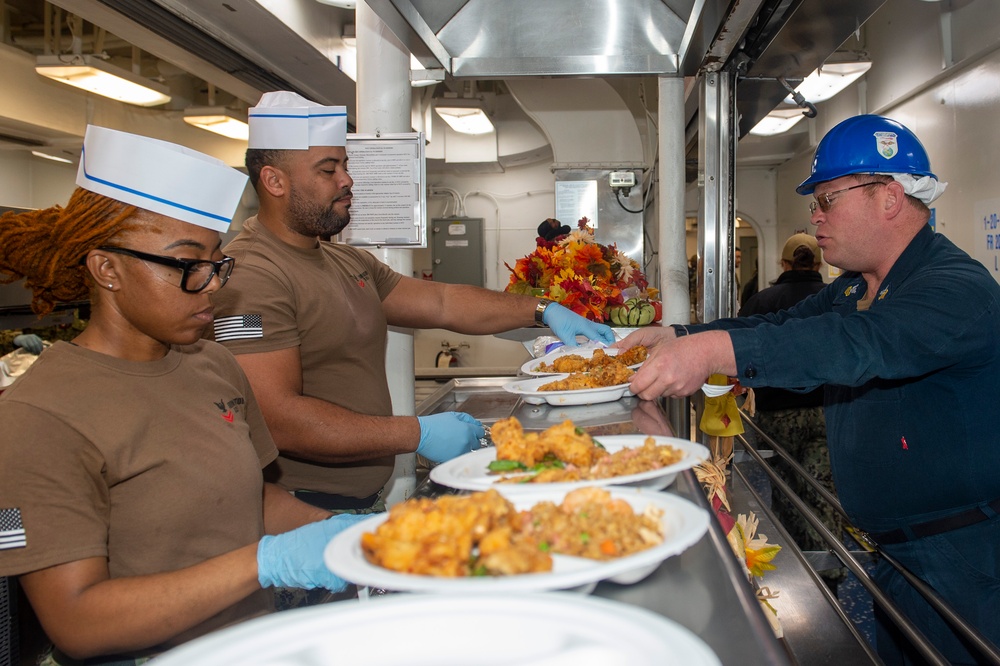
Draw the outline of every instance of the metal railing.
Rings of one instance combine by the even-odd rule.
[[[927,639],[869,576],[862,564],[844,545],[839,535],[834,535],[765,460],[758,449],[741,434],[738,439],[749,456],[755,460],[769,478],[773,486],[781,492],[830,548],[831,552],[850,570],[890,620],[930,664],[946,665],[950,663]],[[857,539],[858,530],[853,529],[848,532],[865,550],[873,550],[904,577],[960,636],[967,640],[974,649],[994,663],[1000,664],[1000,650],[977,630],[966,622],[954,609],[931,588],[889,555],[874,541]],[[837,498],[822,485],[779,444],[760,428],[746,413],[741,411],[745,423],[799,476],[843,517],[849,526],[849,521]]]

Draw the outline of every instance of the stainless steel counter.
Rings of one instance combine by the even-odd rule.
[[[706,641],[724,664],[743,665],[878,663],[795,546],[761,503],[737,471],[730,484],[730,499],[734,515],[753,511],[761,522],[758,531],[784,547],[775,560],[778,569],[768,573],[761,584],[781,593],[771,602],[778,612],[786,637],[777,640],[718,523],[713,519],[706,537],[680,555],[666,560],[652,575],[635,585],[599,584],[593,594],[653,610],[685,626]],[[643,432],[637,410],[647,413],[650,406],[632,398],[599,405],[560,407],[527,405],[501,388],[511,377],[452,379],[418,405],[418,415],[464,410],[488,424],[515,415],[526,430],[540,430],[569,419],[594,434]],[[691,471],[679,475],[669,491],[710,510],[705,494]],[[421,494],[437,494],[449,491],[425,481],[420,488]]]

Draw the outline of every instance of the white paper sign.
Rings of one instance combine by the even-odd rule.
[[[426,211],[424,139],[422,133],[373,135],[347,134],[347,147],[349,170],[354,181],[350,223],[340,236],[341,240],[352,245],[426,247]]]
[[[1000,198],[977,202],[974,207],[975,250],[974,255],[994,276],[1000,283]]]

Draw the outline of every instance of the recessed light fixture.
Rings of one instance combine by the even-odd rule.
[[[759,121],[748,133],[759,136],[770,136],[782,133],[787,131],[804,117],[802,109],[796,108],[791,109],[776,109],[772,111]]]
[[[72,55],[40,56],[36,58],[36,73],[84,90],[130,104],[147,107],[162,105],[170,101],[169,89],[163,85],[111,64],[96,56],[76,54]]]
[[[57,162],[69,164],[74,164],[73,160],[68,158],[59,156],[36,150],[32,150],[31,153],[32,155],[40,158]]]
[[[828,63],[815,70],[800,83],[795,89],[809,102],[815,104],[830,99],[867,72],[871,67],[871,61],[859,61],[857,62]],[[788,104],[795,104],[790,94],[784,101]]]
[[[449,126],[457,132],[474,135],[486,134],[494,131],[494,125],[481,106],[479,100],[465,99],[441,99],[435,105],[435,111]]]
[[[215,106],[216,107],[192,107],[184,110],[184,121],[189,124],[235,140],[248,141],[249,129],[246,115],[228,108]]]

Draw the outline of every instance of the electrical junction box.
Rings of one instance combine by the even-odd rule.
[[[634,171],[612,171],[609,175],[609,184],[611,188],[633,188],[636,184],[636,177]]]
[[[467,284],[481,287],[485,286],[484,232],[484,218],[455,217],[431,219],[430,235],[432,262],[432,277],[434,281],[458,284]]]

